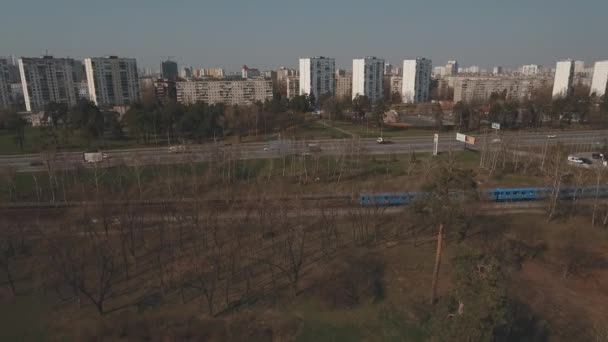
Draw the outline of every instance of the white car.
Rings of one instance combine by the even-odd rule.
[[[497,138],[496,138],[492,140],[492,143],[500,143],[501,141],[501,139]]]
[[[550,138],[555,138],[558,136],[556,135],[547,135],[547,138],[552,139]]]
[[[581,158],[574,156],[568,156],[568,161],[574,163],[578,164],[582,164],[584,163],[582,159],[583,158]]]

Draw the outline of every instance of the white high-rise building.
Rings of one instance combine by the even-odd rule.
[[[354,99],[357,95],[362,96],[367,96],[372,102],[383,97],[383,78],[385,64],[384,59],[380,59],[375,57],[367,57],[362,59],[353,59],[352,98]]]
[[[568,96],[571,93],[574,76],[574,61],[570,60],[563,61],[557,62],[553,88],[552,95],[553,98],[556,98]]]
[[[520,73],[525,76],[531,76],[536,75],[540,72],[541,68],[539,65],[531,64],[529,65],[523,65],[520,69]]]
[[[430,88],[432,68],[432,62],[430,59],[422,58],[418,58],[414,60],[404,60],[403,65],[403,85],[401,94],[404,103],[417,103],[430,101]]]
[[[333,58],[321,57],[316,57],[312,58],[304,58],[299,60],[300,76],[300,95],[314,95],[317,102],[322,95],[327,95],[334,96],[335,92],[335,61]]]
[[[0,109],[4,108],[8,108],[10,106],[11,94],[9,64],[9,60],[0,58]]]
[[[132,58],[121,58],[114,56],[109,57],[89,58],[85,58],[85,66],[90,99],[98,106],[131,105],[139,100],[139,81],[136,60]]]
[[[49,102],[64,103],[70,106],[75,105],[77,100],[73,69],[74,62],[73,59],[59,58],[54,58],[51,56],[44,56],[40,58],[19,58],[19,64],[20,74],[26,108],[29,112],[43,110]]]
[[[605,96],[608,84],[608,60],[603,61],[599,61],[595,63],[595,64],[591,86],[591,91],[590,89],[591,94],[595,93],[597,97]]]

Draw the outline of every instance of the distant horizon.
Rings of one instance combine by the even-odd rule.
[[[235,0],[210,1],[183,0],[178,4],[156,0],[108,0],[101,2],[74,0],[23,0],[5,4],[0,15],[0,56],[9,55],[35,57],[47,53],[54,56],[81,59],[86,57],[113,55],[136,58],[140,68],[158,68],[162,60],[172,57],[180,66],[221,67],[230,72],[238,71],[243,63],[262,70],[276,69],[281,66],[297,68],[299,58],[321,55],[336,58],[336,67],[348,70],[352,68],[352,59],[375,55],[394,65],[400,64],[402,60],[422,56],[432,60],[435,67],[454,59],[464,67],[475,65],[488,69],[498,65],[512,69],[525,64],[554,66],[557,61],[569,58],[584,61],[590,66],[596,61],[608,59],[608,48],[605,25],[608,2],[599,0],[580,0],[575,4],[567,0],[550,0],[495,2],[484,0],[462,0],[458,2],[440,0],[412,3],[393,0],[368,1],[350,0],[287,2],[276,0],[260,0],[254,3]]]

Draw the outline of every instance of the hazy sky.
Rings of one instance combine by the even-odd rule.
[[[457,59],[461,66],[478,65],[489,67],[495,65],[514,66],[525,64],[553,65],[556,60],[570,57],[584,60],[589,64],[598,59],[608,59],[608,0],[299,0],[96,0],[5,0],[0,11],[0,55],[39,56],[47,49],[52,55],[79,58],[90,56],[117,55],[137,58],[140,66],[156,66],[163,57],[171,56],[182,65],[205,66],[221,66],[234,71],[242,64],[265,69],[286,65],[295,67],[299,57],[322,55],[336,58],[337,67],[351,69],[352,58],[375,55],[395,65],[405,58],[420,56],[431,58],[434,65],[444,64],[449,59]]]

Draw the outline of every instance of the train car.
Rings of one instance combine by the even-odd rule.
[[[498,202],[505,201],[522,201],[537,200],[547,198],[551,192],[551,188],[497,188],[495,189],[490,189],[485,191],[487,199]]]
[[[360,206],[393,206],[404,205],[408,204],[412,201],[418,196],[418,192],[406,192],[402,193],[380,193],[360,194]]]

